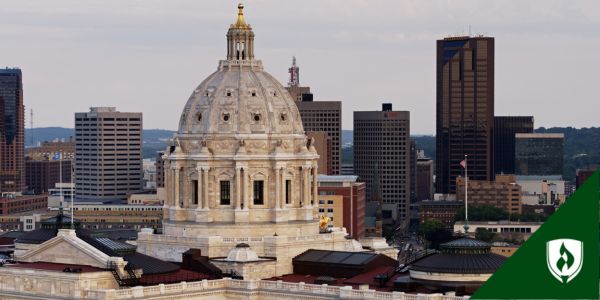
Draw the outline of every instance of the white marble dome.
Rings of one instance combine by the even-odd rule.
[[[257,261],[260,259],[259,258],[255,251],[252,250],[248,244],[242,243],[237,245],[236,246],[236,247],[231,250],[228,255],[226,259],[226,261],[233,262],[246,262]]]
[[[305,134],[296,104],[284,87],[272,76],[263,70],[261,62],[257,60],[242,62],[220,61],[218,70],[201,83],[193,92],[186,104],[180,119],[178,134],[182,135],[191,134],[204,136],[218,134]]]
[[[168,235],[191,236],[206,236],[217,235],[229,237],[318,234],[317,217],[318,210],[317,191],[318,154],[313,141],[306,138],[296,103],[285,88],[273,77],[263,70],[262,62],[254,58],[254,34],[250,25],[245,22],[242,5],[238,5],[238,19],[228,28],[226,59],[219,61],[218,70],[205,79],[193,92],[182,112],[178,131],[170,142],[164,154],[166,206],[163,222],[163,232]]]

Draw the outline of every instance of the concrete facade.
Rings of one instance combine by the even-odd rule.
[[[354,111],[354,167],[355,175],[359,176],[360,180],[366,182],[366,197],[368,201],[372,201],[376,165],[378,167],[380,182],[380,192],[383,203],[383,217],[398,222],[408,221],[409,215],[411,178],[410,173],[411,152],[410,147],[410,111],[392,111],[390,106],[389,110],[375,111]]]
[[[126,200],[128,194],[142,191],[142,113],[133,113],[119,112],[113,107],[92,107],[89,112],[75,113],[75,132],[76,148],[75,169],[76,199],[93,201],[97,200],[114,199]]]

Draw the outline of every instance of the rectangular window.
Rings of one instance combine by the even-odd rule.
[[[290,204],[291,202],[291,180],[286,180],[285,185],[285,198],[286,204]]]
[[[254,205],[263,205],[264,203],[264,181],[259,180],[255,180],[254,182],[253,180],[253,201]]]
[[[198,182],[197,180],[193,180],[192,182],[193,186],[193,204],[196,204],[196,206],[199,202],[198,186]]]
[[[231,196],[230,189],[230,181],[220,181],[220,205],[230,205],[230,199],[231,201],[230,194]]]

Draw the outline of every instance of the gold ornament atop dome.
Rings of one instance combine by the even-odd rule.
[[[239,3],[238,6],[238,16],[236,22],[236,23],[231,25],[232,28],[247,29],[250,27],[246,22],[244,17],[243,8],[244,10],[244,5],[241,3]]]

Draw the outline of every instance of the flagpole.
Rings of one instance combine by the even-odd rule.
[[[60,195],[61,205],[64,205],[64,198],[62,184],[63,180],[62,173],[62,151],[61,151],[57,154],[59,154],[59,189]]]
[[[465,233],[466,235],[468,232],[469,227],[468,222],[468,160],[467,162],[468,155],[465,154],[465,223],[464,227]]]
[[[73,168],[74,168],[73,160],[71,160],[71,174],[70,179],[71,187],[70,185],[71,195],[71,229],[75,229],[74,226],[74,191],[73,176],[74,172]]]

